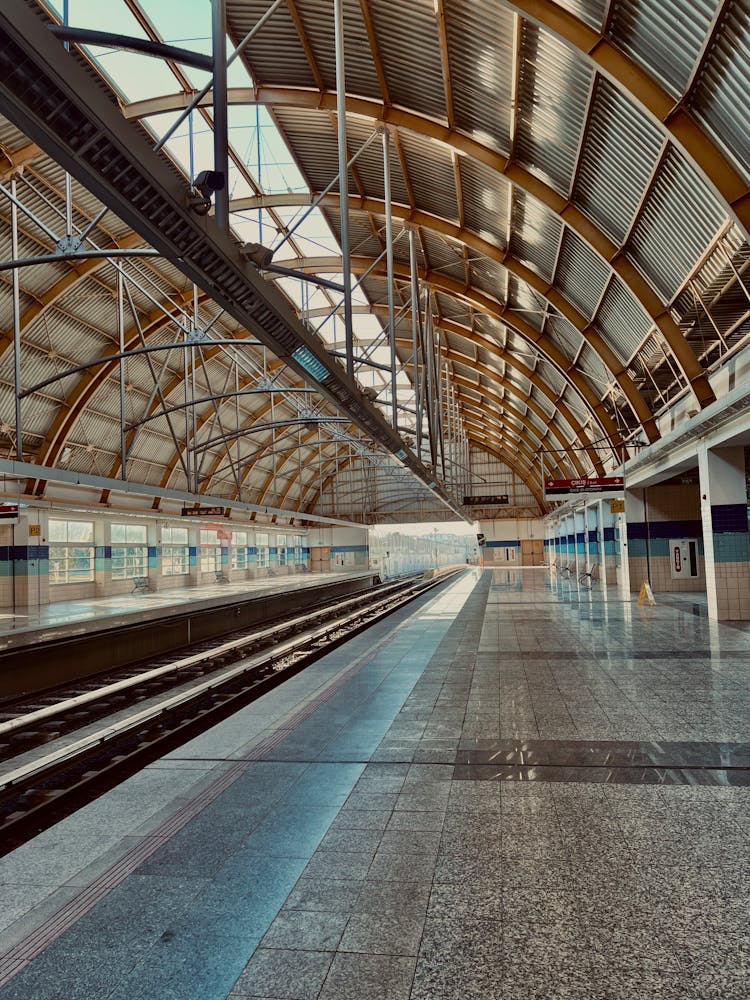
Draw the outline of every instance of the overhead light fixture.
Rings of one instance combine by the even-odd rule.
[[[224,173],[219,171],[203,170],[196,175],[187,198],[187,206],[200,215],[207,215],[210,209],[212,196],[215,192],[224,189],[226,180]]]
[[[300,347],[295,350],[291,356],[311,377],[320,383],[330,376],[330,372],[322,361],[320,361],[307,347]]]

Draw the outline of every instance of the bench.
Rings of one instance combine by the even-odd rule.
[[[220,571],[215,571],[215,582],[222,584],[229,584],[230,581],[223,571],[219,570]]]
[[[594,562],[591,566],[589,570],[581,573],[578,579],[579,584],[590,587],[595,583],[599,581],[599,577],[598,562]]]
[[[130,593],[151,593],[156,592],[156,588],[151,583],[147,577],[135,577],[133,580],[133,589]]]

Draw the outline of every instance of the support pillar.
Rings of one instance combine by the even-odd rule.
[[[708,611],[709,618],[716,620],[750,620],[750,535],[748,528],[744,450],[743,446],[709,449],[705,445],[700,448],[698,456]]]
[[[628,589],[632,593],[638,593],[644,580],[650,582],[649,543],[649,534],[646,509],[644,501],[645,489],[629,490],[625,489],[626,536],[621,530],[622,565],[627,568]]]

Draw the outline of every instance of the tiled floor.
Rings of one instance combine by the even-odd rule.
[[[749,901],[750,628],[710,624],[695,597],[643,609],[619,597],[554,585],[537,569],[467,574],[444,592],[342,647],[317,666],[0,862],[0,914],[5,927],[0,998],[63,998],[361,1000],[665,1000],[747,1000],[750,977]]]

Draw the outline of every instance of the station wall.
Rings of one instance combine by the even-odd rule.
[[[479,522],[479,531],[485,535],[485,543],[482,549],[483,562],[487,566],[543,566],[545,561],[544,550],[545,528],[542,519],[504,519],[500,520]]]
[[[630,491],[626,498],[627,528],[627,541],[631,591],[638,591],[643,580],[650,579],[653,592],[698,592],[706,589],[703,531],[701,516],[699,487],[697,483],[681,484],[660,484],[644,490]],[[676,540],[695,542],[696,562],[696,575],[677,578],[673,576],[674,550]]]
[[[362,570],[368,568],[366,530],[331,527],[311,533],[295,526],[241,522],[223,518],[182,518],[127,512],[107,512],[24,507],[16,524],[0,524],[0,609],[26,608],[64,601],[107,597],[132,593],[137,579],[147,579],[149,590],[176,590],[301,572]],[[311,546],[324,542],[330,558],[313,563]]]

